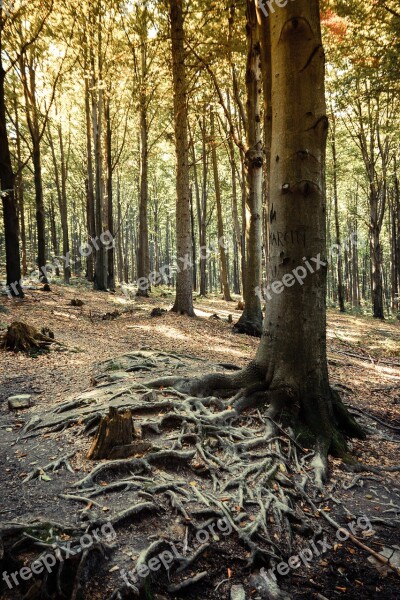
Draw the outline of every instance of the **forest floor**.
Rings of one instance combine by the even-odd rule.
[[[53,538],[52,528],[65,524],[61,539],[68,540],[76,521],[105,523],[107,517],[116,526],[117,538],[94,569],[94,551],[73,572],[81,581],[77,588],[57,575],[57,581],[49,581],[50,597],[62,599],[61,585],[66,585],[66,596],[92,600],[124,597],[122,571],[131,568],[151,540],[188,538],[188,525],[184,507],[170,490],[174,512],[162,494],[155,501],[163,516],[137,520],[121,513],[137,500],[137,488],[103,492],[101,496],[85,494],[77,487],[86,504],[59,496],[77,494],[76,484],[101,462],[88,461],[85,456],[92,442],[88,432],[82,429],[82,421],[72,418],[65,428],[35,428],[43,415],[51,416],[54,426],[58,407],[65,402],[66,414],[74,404],[89,411],[86,391],[114,389],[119,392],[126,381],[120,372],[129,370],[123,362],[108,363],[108,379],[104,379],[104,361],[144,350],[149,365],[129,374],[129,383],[142,382],[156,363],[159,377],[164,358],[166,372],[180,368],[184,374],[227,368],[227,364],[243,367],[254,356],[259,340],[233,333],[227,317],[240,318],[235,303],[226,303],[215,297],[195,300],[197,319],[190,319],[167,312],[156,318],[149,315],[154,308],[171,309],[173,296],[166,288],[150,299],[128,299],[121,295],[92,292],[85,286],[51,286],[51,292],[30,289],[23,301],[0,297],[0,334],[16,319],[39,328],[49,327],[62,345],[33,355],[0,351],[0,533],[9,536],[0,545],[0,572],[19,571],[22,565],[29,566]],[[368,431],[367,441],[352,441],[350,449],[358,462],[372,466],[371,472],[351,473],[341,460],[330,458],[330,479],[319,505],[343,527],[362,518],[371,525],[355,535],[367,547],[379,553],[390,552],[392,564],[400,568],[400,472],[374,472],[373,467],[392,467],[400,465],[400,323],[377,322],[370,318],[328,312],[328,349],[331,381]],[[350,540],[340,541],[335,530],[321,518],[321,525],[332,548],[279,578],[280,586],[295,599],[400,599],[400,574],[374,562],[369,552]],[[236,600],[261,598],[255,573],[264,563],[245,564],[248,553],[233,531],[212,537],[208,546],[185,565],[191,578],[200,570],[202,577],[183,588],[174,571],[171,585],[165,571],[152,574],[156,596],[147,582],[139,598],[159,600],[182,598],[201,600],[219,598]],[[10,589],[0,580],[0,600],[39,598],[43,575],[35,575]],[[205,475],[193,469],[154,471],[161,481],[180,479],[204,492]],[[27,410],[9,411],[7,400],[11,395],[32,394],[33,406]],[[34,526],[27,537],[28,524],[40,521],[52,524],[46,540]],[[72,455],[53,472],[42,467],[67,455]],[[10,532],[10,523],[24,523],[22,539]],[[100,487],[116,481],[101,471]],[[81,307],[70,306],[74,298],[84,301]],[[140,498],[149,500],[150,494],[142,490]],[[120,529],[120,522],[128,520],[130,525]],[[232,500],[229,492],[220,502]],[[250,514],[241,518],[252,520],[257,518]],[[24,481],[35,469],[36,475]]]

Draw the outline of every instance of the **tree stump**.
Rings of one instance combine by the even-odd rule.
[[[133,453],[133,448],[134,430],[131,410],[120,414],[115,407],[110,407],[109,414],[102,419],[99,425],[95,438],[87,455],[87,459],[95,460],[115,458],[116,454],[120,457],[124,455],[128,456]]]
[[[0,347],[17,352],[20,351],[28,352],[44,348],[54,343],[54,334],[48,329],[43,329],[41,333],[33,327],[23,322],[15,321],[8,328],[2,339],[0,341]]]

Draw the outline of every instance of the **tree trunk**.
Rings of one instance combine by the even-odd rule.
[[[217,221],[219,245],[219,249],[221,273],[221,280],[223,291],[223,297],[225,301],[231,302],[232,300],[229,287],[227,261],[224,240],[224,228],[222,212],[222,201],[218,166],[215,131],[215,119],[213,109],[211,109],[210,120],[211,118],[211,131],[212,159],[215,191],[217,212]]]
[[[207,248],[207,216],[208,194],[207,186],[208,172],[207,150],[206,141],[206,121],[204,115],[201,123],[199,120],[202,134],[202,189],[201,202],[198,208],[199,222],[200,254],[200,296],[207,296],[208,287],[207,278],[207,261],[208,259],[206,250]]]
[[[382,269],[383,253],[380,238],[380,230],[376,225],[371,228],[371,250],[372,272],[372,292],[373,314],[374,318],[384,319],[383,292],[383,282]]]
[[[397,173],[397,165],[395,160],[394,169],[395,174],[394,177],[394,197],[396,220],[397,225],[395,234],[396,238],[396,270],[397,276],[396,278],[397,282],[396,291],[397,305],[396,307],[399,314],[400,312],[400,190],[399,181]]]
[[[59,167],[52,136],[50,124],[48,124],[48,139],[52,155],[59,210],[60,211],[61,223],[63,238],[63,267],[64,283],[69,284],[71,275],[70,260],[70,249],[69,236],[68,217],[67,190],[66,186],[67,182],[67,170],[62,129],[61,125],[57,126],[60,154],[60,169]],[[56,251],[56,256],[59,254]]]
[[[27,255],[26,236],[25,213],[24,193],[23,172],[22,174],[23,167],[20,130],[18,103],[18,98],[16,89],[14,87],[14,108],[16,137],[17,161],[17,171],[15,183],[16,183],[15,191],[17,202],[19,222],[19,229],[21,244],[21,251],[22,273],[23,277],[27,275]]]
[[[336,123],[333,109],[331,110],[332,118],[332,138],[331,143],[333,162],[333,188],[334,202],[335,228],[336,238],[335,242],[340,249],[341,246],[340,225],[339,218],[338,195],[337,168],[338,168],[337,161],[336,138]],[[338,283],[338,299],[340,312],[344,313],[345,311],[343,280],[343,267],[342,252],[339,252],[338,257],[337,269]]]
[[[255,3],[251,0],[247,0],[247,35],[248,53],[246,77],[247,97],[247,143],[246,160],[247,182],[247,216],[246,245],[247,255],[243,294],[245,305],[244,311],[234,329],[239,332],[261,337],[263,316],[262,317],[260,288],[261,278],[262,252],[262,197],[264,156],[261,132],[261,66],[259,29],[257,23],[257,15]]]
[[[201,200],[198,176],[198,172],[196,160],[196,154],[194,141],[191,136],[190,142],[192,154],[193,172],[194,187],[195,191],[196,207],[199,235],[199,239],[201,239],[202,215],[201,204]],[[197,259],[195,245],[193,251],[194,273],[194,290],[197,290],[198,285],[197,272]],[[195,209],[194,205],[193,192],[191,192],[191,211],[192,233],[192,243],[195,244],[194,233],[194,217]]]
[[[70,262],[70,246],[68,222],[68,207],[67,190],[68,168],[67,159],[65,155],[64,143],[62,127],[59,123],[58,130],[59,145],[60,151],[61,179],[60,211],[63,240],[63,244],[62,245],[63,249],[64,265],[63,269],[64,273],[64,282],[69,285],[70,282],[71,273]]]
[[[241,294],[240,283],[241,251],[241,234],[241,232],[238,211],[237,183],[237,176],[235,154],[235,145],[232,136],[228,136],[228,142],[229,158],[231,170],[232,192],[232,215],[234,234],[234,275],[235,273],[234,292],[237,294]],[[230,107],[229,94],[227,95],[228,101],[227,106],[230,113]]]
[[[88,244],[92,251],[87,258],[87,278],[89,282],[94,282],[95,249],[91,240],[95,238],[96,232],[95,209],[94,184],[93,170],[91,121],[92,121],[90,97],[89,72],[89,63],[87,61],[85,71],[85,105],[86,127],[86,167],[87,171],[86,184],[86,223],[88,236]]]
[[[50,223],[51,239],[52,243],[53,251],[55,257],[59,255],[59,249],[57,231],[57,226],[56,222],[55,213],[54,198],[52,194],[50,196],[50,209],[49,213],[50,217]],[[60,270],[57,262],[55,270],[56,276],[59,277],[60,275]]]
[[[318,0],[298,0],[270,14],[269,19],[272,47],[272,100],[273,112],[271,190],[271,238],[278,241],[270,246],[267,300],[267,317],[262,339],[256,357],[256,365],[263,372],[278,409],[282,409],[282,396],[289,400],[293,417],[308,428],[318,440],[322,458],[329,449],[343,453],[344,445],[335,424],[340,424],[346,431],[361,434],[360,429],[349,418],[336,394],[332,393],[329,384],[326,351],[326,311],[325,306],[327,269],[326,254],[325,152],[328,127],[324,91],[324,52],[322,46]],[[322,459],[321,474],[326,470]],[[318,472],[318,458],[314,464]]]
[[[189,153],[187,99],[187,82],[186,75],[182,0],[170,0],[170,8],[173,72],[175,141],[177,162],[177,191],[176,214],[177,256],[178,263],[177,268],[176,293],[175,301],[172,311],[194,317],[193,300],[193,283],[191,259],[192,253],[189,172]]]
[[[39,277],[44,284],[48,282],[46,274],[46,258],[45,213],[43,191],[42,169],[41,160],[41,153],[40,142],[36,136],[33,137],[33,156],[34,178],[36,213],[37,237]]]
[[[117,242],[118,272],[119,285],[125,281],[124,277],[123,260],[123,237],[124,231],[122,213],[121,198],[120,179],[119,172],[117,169],[117,223],[118,225]]]
[[[106,141],[107,163],[107,216],[108,230],[113,240],[114,238],[113,193],[113,175],[112,152],[112,135],[110,111],[110,100],[108,96],[105,110],[106,128]],[[115,291],[114,251],[114,245],[112,242],[107,249],[107,255],[108,273],[107,286],[109,290]]]
[[[190,190],[190,199],[191,221],[192,245],[193,272],[193,291],[197,291],[197,262],[196,243],[195,230],[194,207],[193,192],[193,188],[191,185]],[[157,241],[154,242],[157,244]]]
[[[0,171],[1,193],[3,212],[4,228],[6,252],[6,274],[7,278],[6,282],[10,294],[14,296],[22,297],[24,296],[21,285],[21,270],[18,233],[18,218],[14,187],[15,182],[12,167],[6,121],[5,92],[4,86],[6,74],[2,62],[2,55],[1,32],[0,30]]]
[[[41,134],[39,125],[37,100],[36,93],[36,74],[32,57],[27,61],[26,57],[21,54],[20,61],[20,65],[24,90],[26,114],[28,126],[32,142],[32,157],[34,178],[37,236],[37,245],[38,249],[37,260],[40,281],[47,284],[46,269],[45,216],[43,192],[42,170],[41,157]],[[27,76],[28,71],[29,79]]]
[[[264,197],[263,208],[264,249],[265,253],[265,265],[267,264],[269,252],[270,237],[269,220],[271,208],[270,187],[272,128],[272,106],[271,99],[272,87],[271,74],[272,70],[271,59],[271,40],[270,29],[265,22],[267,18],[258,4],[257,13],[261,43],[261,64],[263,84],[264,124],[264,152],[265,156],[264,163],[264,172],[263,193]]]
[[[105,246],[100,238],[103,232],[104,218],[103,160],[102,146],[103,130],[103,106],[104,102],[103,98],[102,79],[103,75],[102,60],[102,25],[101,14],[98,10],[96,15],[97,25],[97,51],[98,55],[97,62],[97,83],[93,75],[92,96],[92,118],[94,149],[95,167],[95,207],[96,235],[98,248],[96,254],[95,274],[94,289],[102,291],[107,291],[107,270],[108,266]],[[93,54],[93,48],[90,48],[91,56],[92,73],[95,74],[95,62]]]
[[[148,142],[148,128],[146,84],[145,80],[147,71],[146,44],[142,40],[141,49],[141,72],[140,113],[140,194],[139,217],[139,232],[138,236],[139,240],[138,255],[138,281],[140,282],[137,293],[138,296],[148,297],[150,289],[149,277],[150,271],[149,246],[148,221],[148,157],[149,153]]]

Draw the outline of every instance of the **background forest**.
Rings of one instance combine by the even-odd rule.
[[[173,263],[176,250],[175,201],[175,164],[171,38],[167,4],[161,1],[97,1],[5,0],[2,5],[1,36],[6,120],[18,209],[22,275],[26,280],[38,275],[38,268],[46,264],[48,276],[63,278],[66,283],[85,278],[99,289],[114,289],[117,284],[130,284],[134,294],[138,280]],[[330,263],[328,282],[329,305],[375,313],[377,317],[398,315],[400,282],[399,99],[400,14],[395,2],[324,1],[322,21],[327,63],[327,101],[330,123],[327,166],[328,242],[344,249]],[[192,1],[185,15],[186,55],[189,118],[191,214],[194,272],[193,290],[202,293],[242,294],[246,267],[246,159],[242,144],[247,134],[248,91],[246,87],[246,2],[236,1]],[[115,238],[115,247],[107,251],[107,265],[100,276],[96,271],[96,250],[85,257],[85,249],[106,230]],[[5,273],[4,228],[0,224],[0,268]],[[174,269],[162,271],[165,284],[174,285]],[[264,183],[263,218],[267,222],[267,190]],[[269,242],[263,232],[263,271]],[[145,296],[152,281],[138,289]],[[217,240],[226,237],[225,253]],[[210,248],[210,256],[199,252],[200,247]],[[358,244],[345,244],[357,234]]]

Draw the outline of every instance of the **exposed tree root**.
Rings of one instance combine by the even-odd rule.
[[[74,451],[67,454],[67,455],[53,461],[42,467],[37,467],[27,475],[23,481],[23,483],[30,481],[35,478],[39,478],[47,472],[50,471],[55,471],[64,465],[71,473],[75,473],[70,464],[69,459],[73,457],[77,453]]]
[[[107,413],[111,402],[114,408],[131,410],[142,441],[150,446],[143,456],[100,463],[75,484],[73,493],[63,496],[70,501],[93,503],[95,510],[85,510],[86,525],[89,530],[108,521],[122,530],[129,524],[139,529],[149,525],[145,538],[149,540],[132,567],[137,569],[173,543],[179,552],[172,552],[167,577],[165,571],[136,580],[128,574],[124,585],[115,591],[112,597],[142,597],[142,593],[184,594],[186,587],[201,590],[212,575],[212,555],[224,553],[225,539],[234,535],[244,554],[240,557],[243,571],[253,575],[253,587],[269,597],[286,598],[276,583],[254,574],[262,566],[270,568],[308,544],[305,538],[316,539],[322,534],[318,513],[313,501],[319,495],[327,470],[327,455],[336,444],[340,447],[345,434],[362,434],[358,426],[345,410],[338,395],[332,393],[332,423],[338,424],[338,442],[328,435],[317,438],[311,424],[305,424],[298,396],[290,388],[270,389],[256,364],[252,363],[247,369],[232,373],[214,373],[190,380],[185,375],[160,378],[149,382],[122,379],[114,383],[100,376],[101,385],[77,399],[67,402],[28,425],[24,434],[37,435],[46,427],[53,431],[76,425],[85,436],[88,427]],[[109,365],[109,377],[121,369],[137,368],[139,374],[146,365],[153,370],[167,365],[171,371],[185,367],[184,357],[132,352],[129,360],[122,357]],[[112,506],[113,495],[124,498],[124,508],[99,516],[96,498],[107,496],[107,505]],[[177,538],[167,531],[158,531],[160,525],[174,520],[183,524],[186,534]],[[175,514],[173,519],[157,519],[157,530],[153,531],[155,514]],[[304,442],[304,427],[314,444],[314,451],[304,450],[313,446]],[[213,528],[207,539],[197,538],[199,532],[209,532],[209,526]],[[81,581],[83,565],[78,574]]]

